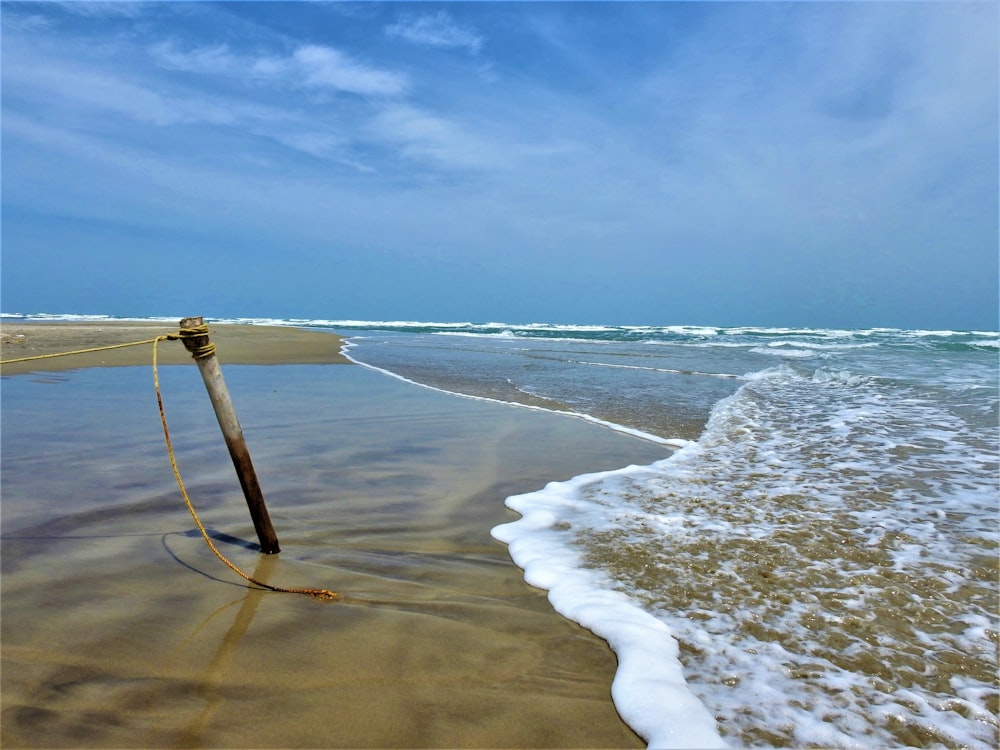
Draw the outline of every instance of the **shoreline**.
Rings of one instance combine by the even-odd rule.
[[[662,458],[663,447],[559,415],[462,398],[414,386],[363,367],[226,367],[234,363],[261,364],[262,342],[288,336],[287,361],[339,353],[340,338],[333,334],[292,329],[217,325],[220,354],[282,547],[281,556],[262,557],[217,426],[195,372],[169,367],[160,372],[171,430],[191,498],[227,555],[249,572],[278,585],[330,587],[346,597],[336,604],[248,589],[215,559],[192,528],[166,461],[155,407],[149,404],[148,375],[118,366],[148,364],[146,347],[122,350],[127,361],[78,364],[50,376],[5,379],[3,428],[2,671],[3,745],[14,747],[160,745],[230,747],[641,747],[645,744],[618,716],[610,693],[617,661],[605,641],[554,612],[543,591],[531,587],[489,529],[515,518],[503,499],[580,473]],[[77,346],[112,329],[124,340],[139,340],[169,329],[168,325],[32,323],[27,334],[50,333],[57,345]]]
[[[341,336],[328,332],[281,326],[262,326],[245,324],[210,324],[209,338],[216,346],[221,365],[332,364],[354,364],[340,352],[344,342]],[[53,354],[143,340],[178,331],[177,327],[166,322],[114,320],[89,322],[17,322],[0,324],[0,360]],[[0,365],[0,375],[17,375],[35,372],[54,372],[93,367],[117,367],[150,365],[152,344],[55,358]],[[158,363],[165,365],[193,364],[190,354],[177,341],[164,341],[158,349]]]

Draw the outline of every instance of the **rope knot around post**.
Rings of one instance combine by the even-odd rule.
[[[195,360],[204,359],[213,355],[216,350],[215,344],[209,340],[209,327],[205,323],[183,326],[184,322],[192,319],[184,319],[177,335]]]

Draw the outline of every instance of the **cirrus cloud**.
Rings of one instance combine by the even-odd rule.
[[[371,67],[354,60],[345,54],[333,48],[315,45],[309,45],[298,48],[292,57],[299,66],[306,84],[312,86],[329,86],[343,91],[365,95],[392,96],[404,93],[407,88],[407,80],[404,75]]]
[[[160,43],[151,48],[150,53],[162,67],[173,70],[223,76],[248,76],[260,80],[276,80],[312,88],[330,88],[343,92],[366,96],[394,97],[403,94],[409,89],[409,81],[405,74],[366,64],[335,48],[319,45],[301,45],[287,56],[265,55],[250,55],[234,53],[225,44],[179,51],[173,44]]]
[[[385,28],[387,35],[399,37],[416,44],[447,48],[466,48],[474,55],[480,51],[483,41],[481,36],[475,32],[458,24],[445,11],[408,18]]]

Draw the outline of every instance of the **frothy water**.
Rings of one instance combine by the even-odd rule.
[[[610,335],[560,330],[558,338],[508,329],[495,334],[415,332],[399,340],[358,338],[357,357],[447,389],[496,397],[510,384],[509,401],[537,399],[657,434],[692,439],[682,450],[658,464],[574,479],[507,502],[525,518],[494,530],[533,584],[550,590],[555,607],[611,641],[627,673],[614,692],[622,714],[654,746],[712,745],[710,727],[729,745],[852,747],[995,747],[997,740],[998,487],[996,334],[884,331],[859,332],[734,330]],[[673,658],[709,717],[690,711],[669,667]],[[644,613],[667,627],[662,632],[641,617]],[[623,594],[628,602],[606,598],[608,592]]]
[[[746,745],[796,746],[993,746],[996,734],[997,547],[995,486],[973,479],[996,475],[996,458],[951,415],[940,411],[933,427],[923,421],[936,410],[916,397],[908,404],[889,403],[869,381],[825,375],[808,379],[784,367],[757,377],[717,406],[701,439],[659,464],[598,479],[576,488],[574,509],[553,520],[566,545],[577,546],[583,564],[606,572],[616,590],[625,591],[666,624],[679,643],[687,683],[715,716],[723,735]]]
[[[417,383],[461,394],[575,414],[682,447],[659,463],[576,477],[506,501],[522,518],[494,529],[531,584],[546,589],[555,608],[608,640],[620,660],[612,695],[623,718],[653,746],[997,747],[1000,718],[998,516],[998,336],[995,332],[576,326],[245,320],[332,329],[350,337],[352,358]]]

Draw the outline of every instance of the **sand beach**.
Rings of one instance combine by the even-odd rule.
[[[2,691],[3,747],[634,747],[644,744],[619,718],[609,696],[616,658],[604,642],[553,612],[543,592],[529,587],[489,529],[517,517],[503,506],[503,499],[580,473],[661,459],[667,449],[572,418],[461,398],[417,387],[359,366],[327,366],[341,360],[338,337],[322,332],[248,326],[213,326],[211,333],[282,545],[279,556],[259,555],[250,519],[203,386],[194,366],[162,366],[160,380],[178,463],[193,501],[221,551],[246,571],[275,585],[334,588],[344,599],[334,603],[251,588],[211,555],[185,509],[166,457],[145,347],[2,367]],[[3,359],[140,339],[175,330],[170,324],[100,323],[3,325]],[[166,342],[160,362],[191,362],[178,342]]]

